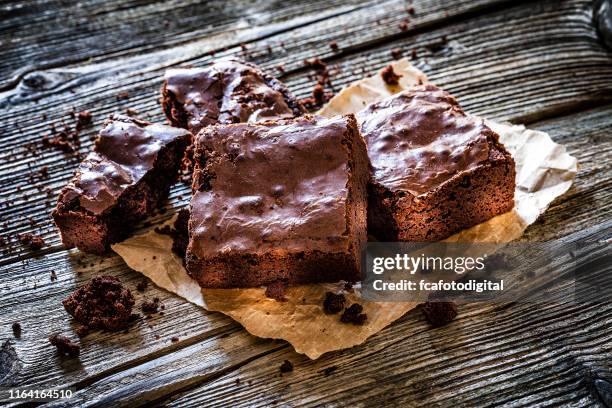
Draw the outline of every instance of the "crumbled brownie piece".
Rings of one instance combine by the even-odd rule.
[[[346,303],[346,300],[343,294],[335,294],[328,291],[326,294],[325,299],[323,305],[323,309],[326,314],[336,314],[343,310]]]
[[[339,47],[336,41],[331,41],[329,44],[330,48],[334,51],[338,51]]]
[[[20,234],[18,238],[21,244],[29,247],[30,249],[35,251],[41,249],[45,244],[43,238],[37,235],[30,233]]]
[[[62,335],[56,334],[49,337],[49,342],[56,347],[59,352],[64,355],[67,355],[74,358],[79,356],[80,352],[80,346],[72,341],[68,338]]]
[[[411,51],[411,57],[412,59],[416,59],[417,57],[417,49],[415,48],[414,47]]]
[[[345,310],[341,316],[340,321],[343,323],[351,323],[355,325],[363,325],[367,319],[367,315],[364,313],[362,313],[363,309],[362,305],[355,303]]]
[[[402,49],[400,48],[395,48],[391,50],[391,55],[393,59],[397,60],[401,58],[402,56]]]
[[[399,78],[403,75],[397,74],[396,74],[394,70],[392,65],[388,65],[388,66],[384,68],[381,72],[381,76],[385,83],[389,85],[398,85],[399,83]]]
[[[313,89],[312,92],[313,97],[316,104],[321,105],[326,102],[325,101],[325,91],[322,85],[320,84],[316,84]]]
[[[136,286],[137,291],[141,292],[145,292],[145,291],[147,288],[149,283],[147,278],[143,278]]]
[[[292,372],[293,370],[293,364],[288,360],[284,360],[284,361],[280,367],[280,369],[279,367],[281,373],[285,373]]]
[[[129,94],[128,91],[122,91],[118,93],[117,92],[116,99],[119,100],[124,100],[129,98]]]
[[[155,298],[152,300],[147,299],[143,302],[141,306],[142,311],[146,314],[150,314],[157,313],[159,309],[160,303],[159,298]]]
[[[457,305],[453,302],[435,302],[427,301],[422,308],[422,312],[430,324],[434,327],[440,327],[449,323],[454,320],[458,313]]]
[[[75,329],[76,333],[80,338],[84,337],[90,333],[91,329],[86,325],[81,325]]]
[[[309,60],[304,60],[304,64],[308,67],[310,67],[319,70],[326,70],[327,68],[327,64],[317,57],[314,58]]]
[[[82,111],[78,113],[77,114],[76,116],[77,120],[76,129],[79,130],[91,124],[92,122],[92,114],[88,111]]]
[[[446,36],[443,36],[438,40],[425,46],[430,52],[435,53],[440,51],[446,46],[448,41]]]
[[[50,280],[53,282],[57,280],[57,275],[55,271],[53,270],[51,270],[50,275]]]
[[[76,320],[92,329],[104,329],[112,331],[118,331],[126,328],[131,319],[131,314],[135,301],[130,291],[122,285],[118,278],[111,276],[99,276],[93,278],[70,295],[62,302],[67,312],[73,316]]]
[[[15,338],[19,338],[21,337],[22,329],[21,325],[19,322],[15,322],[12,324],[12,328],[13,334]]]
[[[278,301],[286,301],[285,293],[287,286],[286,282],[281,281],[277,281],[267,285],[265,293],[265,296],[269,298],[274,299]]]
[[[69,184],[62,190],[52,216],[61,233],[62,241],[68,249],[75,246],[83,251],[100,254],[106,252],[112,243],[120,241],[130,234],[132,226],[153,212],[167,196],[171,184],[176,180],[186,147],[191,141],[191,134],[185,130],[152,123],[114,114],[101,130],[93,151],[81,163]]]
[[[171,339],[171,342],[174,343],[179,342],[179,337],[175,336],[174,335]]]
[[[407,31],[409,23],[410,22],[406,19],[405,19],[400,22],[399,27],[401,31]]]
[[[414,7],[411,6],[407,8],[407,12],[411,15],[415,15],[415,11]]]

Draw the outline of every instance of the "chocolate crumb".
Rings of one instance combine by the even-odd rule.
[[[62,302],[66,311],[81,323],[88,326],[92,329],[104,329],[112,331],[119,331],[125,329],[132,318],[132,309],[135,301],[130,291],[122,285],[118,278],[111,276],[99,276],[93,278],[70,295]]]
[[[417,49],[415,48],[414,47],[411,51],[411,57],[412,59],[416,59],[417,57]]]
[[[340,294],[335,294],[331,292],[326,292],[326,296],[323,305],[323,309],[326,314],[336,314],[343,310],[346,302],[344,295]]]
[[[74,358],[79,356],[80,352],[80,346],[69,339],[62,335],[56,334],[49,337],[49,342],[56,347],[58,351],[62,354],[67,355]]]
[[[401,23],[400,21],[399,27],[401,31],[406,31],[408,30],[408,26],[409,22],[407,19],[404,19]]]
[[[367,319],[367,315],[364,313],[362,313],[363,309],[362,305],[358,304],[352,304],[349,308],[345,309],[345,310],[341,316],[340,321],[343,323],[351,323],[355,325],[363,325]]]
[[[266,297],[273,299],[277,301],[286,301],[287,299],[285,298],[286,284],[285,282],[279,280],[267,285],[265,293]]]
[[[415,11],[414,7],[410,6],[409,8],[408,6],[407,12],[411,15],[415,15]]]
[[[394,70],[392,65],[388,65],[388,66],[384,68],[381,72],[381,76],[385,83],[389,85],[398,85],[399,83],[399,78],[403,75],[396,74]]]
[[[29,233],[21,234],[18,238],[21,244],[29,247],[30,249],[35,251],[40,249],[44,246],[45,242],[40,236]]]
[[[145,292],[148,286],[148,281],[145,277],[145,279],[142,279],[136,286],[137,291],[141,292]]]
[[[312,93],[315,103],[321,105],[326,102],[325,101],[325,92],[323,86],[320,84],[316,84],[313,89]]]
[[[179,337],[174,336],[174,337],[171,338],[171,342],[174,343],[179,342]]]
[[[458,312],[457,305],[453,302],[434,302],[428,301],[422,306],[422,311],[428,322],[434,327],[440,327],[446,325],[456,318]]]
[[[284,361],[280,367],[280,371],[281,373],[285,373],[292,372],[293,370],[293,364],[288,360],[284,360]]]
[[[402,52],[401,48],[395,48],[391,50],[391,55],[394,60],[397,60],[401,58],[402,56]]]
[[[328,376],[337,370],[339,368],[336,366],[331,366],[324,369],[323,372],[325,376]]]
[[[116,96],[116,99],[119,100],[124,100],[129,98],[129,93],[126,91],[121,91],[123,92],[119,92]]]
[[[13,334],[15,338],[21,338],[22,328],[19,322],[15,322],[12,324],[12,328]]]
[[[55,271],[53,270],[51,270],[50,276],[50,280],[53,282],[57,280],[57,275]]]
[[[339,47],[336,41],[331,41],[329,44],[330,48],[334,51],[338,51]]]
[[[143,302],[141,306],[142,311],[146,314],[150,314],[157,313],[159,309],[159,298],[155,298],[152,300],[148,300],[148,299]]]
[[[81,325],[75,330],[78,337],[79,336],[81,338],[86,336],[90,333],[90,329],[88,326],[84,325]]]
[[[78,113],[77,112],[76,118],[77,120],[76,129],[79,130],[91,124],[92,122],[92,114],[88,111],[82,111]]]

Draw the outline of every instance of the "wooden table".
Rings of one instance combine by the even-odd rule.
[[[612,203],[612,53],[603,46],[593,22],[593,3],[589,0],[549,0],[537,2],[496,0],[413,0],[414,15],[408,14],[405,0],[247,1],[202,2],[193,0],[156,1],[136,0],[31,0],[0,4],[0,144],[0,235],[8,239],[0,264],[0,377],[2,385],[47,387],[72,386],[77,390],[67,406],[147,405],[190,406],[350,405],[355,406],[550,406],[597,406],[612,403],[612,304],[473,304],[460,306],[458,319],[444,328],[430,329],[419,310],[412,311],[362,345],[326,355],[315,361],[295,353],[288,343],[254,338],[225,315],[207,312],[153,286],[144,295],[133,289],[137,299],[160,297],[166,313],[136,323],[126,334],[93,333],[81,340],[81,359],[60,358],[46,338],[57,332],[76,338],[73,323],[59,302],[81,284],[99,273],[119,276],[132,290],[142,278],[116,256],[98,257],[63,249],[49,215],[58,192],[74,172],[78,159],[56,150],[41,148],[41,137],[48,134],[51,123],[74,123],[69,111],[90,110],[95,125],[80,132],[81,152],[88,152],[97,129],[109,114],[134,108],[143,119],[165,121],[157,100],[164,69],[183,64],[202,66],[220,56],[239,55],[277,73],[300,98],[308,96],[314,83],[303,59],[321,57],[332,65],[334,90],[389,64],[392,50],[398,48],[419,68],[436,83],[456,95],[466,110],[493,119],[522,123],[547,132],[579,159],[580,170],[574,186],[525,234],[523,240],[610,238]],[[41,234],[47,245],[35,253],[19,244],[15,235],[30,232]],[[186,185],[174,187],[167,208],[183,206],[189,196]],[[289,359],[296,369],[281,376],[279,366]],[[21,321],[22,336],[14,339],[10,324]],[[174,210],[156,216],[152,222],[168,218]],[[408,18],[407,30],[400,30],[400,23]],[[330,49],[330,41],[338,42],[338,51]],[[122,92],[128,92],[128,99],[116,98]],[[335,367],[327,376],[323,370]]]

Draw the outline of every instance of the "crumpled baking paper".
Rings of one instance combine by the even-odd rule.
[[[369,302],[360,297],[359,284],[349,291],[345,290],[343,283],[292,286],[287,289],[284,303],[265,297],[265,288],[239,289],[202,289],[188,275],[182,265],[182,260],[171,252],[171,237],[151,231],[133,237],[112,246],[131,268],[142,273],[158,285],[209,311],[218,311],[233,318],[254,336],[286,340],[299,352],[314,360],[329,351],[344,349],[360,344],[415,307],[418,303],[384,302]],[[554,143],[546,133],[527,129],[522,126],[487,121],[488,125],[500,135],[501,141],[515,158],[517,171],[516,204],[513,210],[450,237],[447,241],[505,243],[520,237],[528,225],[534,222],[546,209],[553,200],[569,189],[577,171],[577,162],[562,145]],[[357,81],[338,93],[318,114],[332,116],[361,110],[364,106],[417,84],[427,82],[426,76],[411,65],[405,58],[392,64],[396,73],[401,74],[399,85],[389,86],[377,75]],[[368,316],[366,324],[362,326],[339,323],[339,315],[327,315],[321,310],[326,291],[343,292],[349,303],[361,303]]]

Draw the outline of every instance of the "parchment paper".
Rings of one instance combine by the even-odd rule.
[[[292,344],[296,351],[314,359],[326,352],[348,348],[361,343],[415,307],[416,303],[369,302],[360,298],[359,286],[348,292],[343,290],[343,283],[294,286],[287,289],[285,302],[280,302],[264,297],[265,288],[243,289],[202,289],[187,274],[182,265],[182,260],[171,252],[171,237],[151,231],[112,246],[131,268],[142,273],[158,285],[209,311],[217,311],[232,317],[254,335],[266,338],[283,339]],[[553,200],[568,190],[577,171],[577,160],[569,155],[564,147],[553,142],[546,133],[527,129],[521,126],[487,121],[488,125],[495,130],[516,161],[517,171],[516,205],[512,211],[450,237],[448,241],[505,243],[520,237],[524,230],[542,214]],[[387,86],[378,74],[355,82],[332,98],[319,114],[329,116],[357,111],[366,105],[419,83],[427,82],[426,76],[404,59],[393,63],[395,72],[402,75],[398,86]],[[349,301],[361,303],[368,316],[367,323],[363,327],[339,323],[339,315],[325,315],[322,310],[325,291],[343,292]]]

